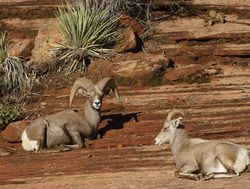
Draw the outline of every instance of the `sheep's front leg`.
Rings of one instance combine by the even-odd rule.
[[[70,151],[71,149],[71,148],[63,146],[59,146],[57,147],[46,149],[41,149],[35,153],[41,154],[45,154],[50,153],[48,154],[53,153],[57,153],[61,152]]]
[[[84,143],[79,132],[77,131],[69,131],[69,134],[72,139],[72,140],[74,144],[70,145],[65,145],[63,146],[68,147],[72,149],[77,149],[85,147]]]
[[[224,178],[228,178],[235,177],[241,175],[238,173],[233,174],[231,173],[207,173],[205,174],[203,179],[206,180],[215,179]]]
[[[200,174],[188,173],[184,173],[176,171],[175,174],[176,177],[179,178],[184,178],[194,180],[201,180],[199,179],[203,176]]]
[[[194,180],[198,180],[203,176],[200,174],[195,174],[199,169],[199,168],[196,162],[192,162],[194,163],[186,164],[182,165],[175,173],[175,176],[178,178],[184,178]]]

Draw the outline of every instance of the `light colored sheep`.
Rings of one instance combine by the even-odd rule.
[[[230,142],[213,140],[205,140],[197,138],[191,138],[187,133],[185,129],[182,121],[182,117],[180,117],[173,119],[174,114],[180,114],[184,116],[183,112],[179,110],[174,110],[169,113],[167,118],[165,121],[162,129],[155,139],[155,145],[160,145],[169,141],[171,148],[173,154],[176,165],[176,176],[182,178],[187,178],[196,180],[203,177],[205,180],[215,178],[222,178],[238,176],[246,169],[249,163],[249,155],[247,149],[239,145]]]
[[[31,123],[27,127],[22,134],[22,146],[24,150],[29,151],[38,151],[49,148],[62,145],[69,148],[80,148],[84,147],[84,139],[89,138],[96,138],[97,134],[98,127],[101,117],[101,112],[102,100],[104,96],[108,94],[112,91],[114,92],[118,100],[120,100],[119,92],[118,91],[115,82],[112,78],[105,78],[99,81],[96,85],[86,78],[84,77],[76,80],[73,85],[70,95],[70,107],[73,100],[74,95],[78,92],[83,95],[87,97],[84,109],[77,110],[73,109],[66,110],[55,114],[42,117],[38,118]]]

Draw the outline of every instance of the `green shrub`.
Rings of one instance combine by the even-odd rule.
[[[0,35],[0,70],[1,74],[0,79],[1,79],[0,84],[2,92],[3,94],[4,92],[2,91],[12,92],[23,91],[30,87],[31,81],[29,77],[28,76],[26,68],[23,62],[20,58],[13,56],[8,55],[8,54],[7,50],[9,41],[8,41],[6,32],[2,32]]]
[[[18,119],[19,113],[18,109],[14,107],[15,108],[8,108],[3,105],[4,104],[0,104],[0,131],[4,129],[9,123],[14,121]]]
[[[75,70],[80,69],[85,73],[86,71],[87,62],[92,58],[101,58],[108,59],[112,53],[111,49],[107,47],[114,41],[115,35],[115,30],[118,17],[115,16],[111,17],[106,17],[109,11],[108,7],[103,9],[90,7],[89,3],[86,1],[80,1],[74,4],[68,3],[63,4],[63,6],[58,7],[56,14],[59,24],[59,29],[62,33],[64,37],[65,41],[61,44],[57,44],[54,49],[60,61],[62,59],[67,66],[66,72],[69,74],[73,73]]]

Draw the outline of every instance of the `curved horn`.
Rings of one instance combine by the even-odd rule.
[[[94,87],[94,83],[85,77],[81,78],[76,79],[76,80],[73,85],[71,89],[70,96],[69,106],[71,107],[74,96],[79,89],[81,91],[79,91],[82,95],[86,94],[86,91]]]
[[[100,91],[102,91],[104,94],[105,95],[109,94],[112,90],[114,92],[117,99],[121,102],[121,101],[118,89],[117,90],[117,86],[113,78],[109,77],[106,78],[104,78],[97,83],[96,85]]]
[[[185,116],[184,112],[180,110],[173,110],[168,114],[167,119],[167,121],[171,121],[174,115],[178,114],[179,113],[183,115],[184,116]]]

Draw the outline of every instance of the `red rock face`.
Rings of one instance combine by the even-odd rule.
[[[165,79],[169,81],[176,81],[180,79],[186,78],[192,75],[199,74],[203,71],[204,67],[203,69],[201,65],[189,65],[185,67],[184,66],[179,68],[175,68],[169,71],[165,74]]]

